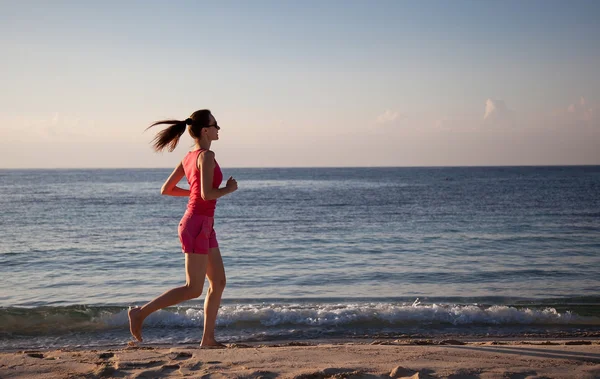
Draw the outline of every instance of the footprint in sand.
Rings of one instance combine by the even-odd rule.
[[[116,363],[117,367],[115,368],[126,370],[144,368],[152,368],[158,366],[164,365],[166,362],[162,361],[153,360],[149,361],[142,361],[132,362],[122,361]]]
[[[40,358],[40,359],[44,358],[44,355],[41,353],[27,353],[27,356],[34,358]]]
[[[171,351],[167,356],[169,359],[178,361],[191,359],[193,355],[192,353],[188,352],[181,351],[177,352],[178,351]]]
[[[101,378],[106,377],[113,377],[120,376],[116,368],[112,364],[102,363],[104,364],[100,364],[93,372],[93,376]]]
[[[109,359],[114,357],[114,353],[110,352],[103,352],[105,353],[101,353],[97,356],[101,359]]]
[[[183,366],[179,368],[179,373],[184,376],[188,375],[197,374],[197,371],[201,369],[203,365],[203,362],[197,362],[197,363],[191,366],[186,366],[188,367]]]
[[[151,370],[141,371],[137,373],[132,377],[136,378],[160,378],[173,372],[180,369],[180,366],[176,364],[165,364],[160,369],[156,370]]]
[[[414,370],[400,366],[398,366],[393,369],[389,375],[389,377],[393,378],[404,379],[425,379],[437,377],[438,376],[434,376],[434,371],[427,369],[418,370]]]

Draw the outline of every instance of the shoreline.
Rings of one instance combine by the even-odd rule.
[[[23,377],[49,378],[62,377],[76,378],[127,377],[191,377],[214,378],[370,378],[391,377],[418,378],[531,378],[538,377],[561,378],[600,378],[600,339],[531,339],[521,338],[508,340],[480,339],[476,341],[406,339],[392,340],[320,340],[230,344],[225,349],[202,349],[194,344],[139,345],[98,348],[49,349],[0,352],[0,377],[18,378]]]
[[[371,345],[394,346],[436,346],[459,345],[500,345],[504,344],[515,345],[524,345],[573,346],[581,345],[583,346],[600,345],[600,337],[551,337],[543,338],[518,336],[512,337],[464,337],[450,336],[440,337],[374,338],[329,338],[315,339],[255,341],[222,342],[226,347],[225,349],[300,346],[341,345]],[[187,348],[194,349],[199,348],[200,341],[167,343],[140,343],[132,339],[126,344],[91,345],[85,346],[57,346],[45,348],[28,348],[0,349],[0,354],[35,352],[64,351],[74,352],[83,351],[131,349],[142,349]]]
[[[370,344],[393,345],[428,345],[432,346],[439,345],[447,345],[446,341],[457,341],[467,344],[494,343],[499,344],[503,343],[520,344],[543,344],[551,341],[553,346],[566,343],[583,345],[589,342],[593,345],[596,342],[600,343],[600,331],[594,332],[586,331],[577,333],[568,332],[562,333],[531,333],[508,335],[485,335],[445,334],[401,334],[397,335],[387,334],[346,337],[298,338],[293,338],[257,340],[253,339],[247,340],[235,340],[230,341],[225,338],[218,339],[224,344],[235,346],[243,345],[267,347],[276,346],[311,346],[325,344],[349,344],[366,345]],[[122,342],[91,344],[78,344],[66,343],[62,345],[42,346],[30,346],[0,347],[0,354],[33,351],[39,352],[57,350],[70,351],[113,349],[135,346],[142,348],[148,347],[157,348],[188,346],[192,347],[200,344],[200,339],[195,339],[184,342],[156,342],[148,341],[140,343],[131,338],[128,342]]]
[[[572,336],[561,337],[551,334],[544,336],[473,336],[455,335],[433,336],[413,336],[391,337],[380,336],[366,337],[354,337],[298,339],[276,339],[265,341],[238,341],[234,342],[220,341],[226,345],[235,348],[240,346],[261,347],[304,346],[313,346],[329,344],[340,345],[348,344],[363,345],[386,345],[421,346],[452,345],[451,341],[457,341],[464,344],[480,344],[484,343],[497,344],[505,343],[519,345],[589,345],[600,344],[600,332],[590,336]],[[167,342],[163,343],[143,342],[139,343],[133,339],[127,343],[71,346],[70,345],[46,347],[21,347],[0,349],[0,354],[28,351],[40,352],[57,350],[66,351],[101,350],[107,349],[136,348],[142,349],[150,347],[156,349],[171,347],[180,347],[187,346],[191,348],[200,344],[200,339],[188,342]]]

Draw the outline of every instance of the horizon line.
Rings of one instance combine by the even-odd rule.
[[[362,169],[367,168],[495,168],[510,167],[514,168],[523,167],[593,167],[600,166],[600,164],[532,164],[510,165],[441,165],[421,166],[417,165],[413,166],[329,166],[279,166],[263,167],[257,166],[253,167],[249,166],[231,167],[223,166],[224,169],[313,169],[337,169],[358,168]],[[160,167],[58,167],[52,168],[44,167],[0,168],[0,170],[62,170],[141,170],[172,169],[172,166],[164,166]]]

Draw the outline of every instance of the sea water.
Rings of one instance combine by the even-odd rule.
[[[235,176],[240,190],[218,200],[215,227],[227,275],[227,284],[217,322],[217,338],[226,342],[329,338],[430,337],[446,335],[475,336],[569,336],[598,335],[600,331],[600,166],[558,167],[367,168],[222,169],[225,177]],[[160,196],[160,188],[171,169],[101,169],[93,170],[0,170],[0,349],[64,346],[87,346],[121,344],[130,340],[126,308],[141,304],[185,282],[184,260],[177,234],[178,223],[185,210],[187,198]],[[192,343],[202,339],[203,297],[153,314],[144,323],[144,338],[149,343]]]

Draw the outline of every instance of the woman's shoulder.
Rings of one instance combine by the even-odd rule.
[[[214,157],[215,155],[215,154],[212,150],[206,149],[201,149],[197,151],[199,151],[199,155],[204,156],[210,157]]]
[[[198,161],[201,165],[202,162],[215,162],[215,155],[213,151],[211,150],[206,149],[202,149],[198,155]]]
[[[211,155],[214,156],[214,152],[212,150],[206,149],[194,149],[196,150],[191,150],[185,154],[187,155],[185,156],[192,154],[204,155],[211,156]]]

